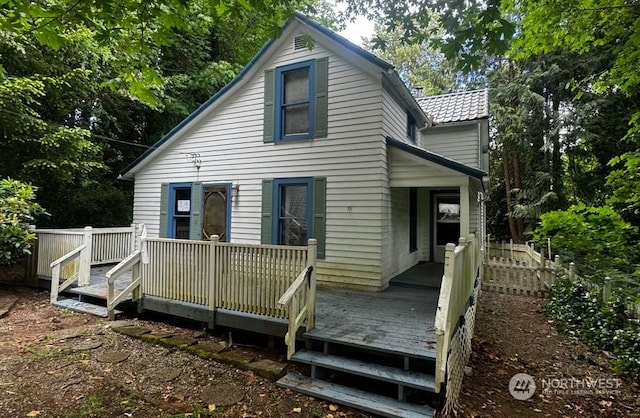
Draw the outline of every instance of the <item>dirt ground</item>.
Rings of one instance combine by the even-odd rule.
[[[63,310],[49,305],[48,293],[24,289],[0,289],[0,305],[14,297],[18,300],[7,315],[0,319],[0,417],[57,417],[68,418],[101,417],[269,417],[367,417],[359,412],[276,387],[273,383],[247,371],[240,370],[179,350],[152,344],[117,333],[110,329],[112,323],[92,316]],[[135,325],[153,328],[153,332],[165,332],[192,337],[202,332],[196,329],[184,329],[158,322],[137,320]],[[230,384],[234,396],[239,392],[242,400],[229,406],[212,403]],[[104,362],[106,354],[130,353],[127,358],[117,363]],[[257,357],[277,358],[277,354],[265,349],[253,348]]]
[[[0,417],[199,417],[368,417],[366,414],[282,389],[248,371],[243,371],[175,349],[167,348],[115,333],[106,320],[50,307],[47,293],[24,289],[4,289],[0,287],[0,304],[16,297],[17,302],[5,317],[0,318]],[[516,373],[523,372],[532,375],[539,386],[543,378],[615,378],[603,356],[594,354],[580,344],[556,333],[552,325],[540,312],[542,300],[484,292],[480,298],[471,363],[471,374],[465,378],[459,412],[462,417],[640,417],[640,387],[623,379],[617,393],[588,395],[544,394],[538,389],[531,399],[524,401],[515,400],[508,391],[509,380]],[[198,334],[198,329],[180,328],[161,322],[138,320],[137,324],[152,328],[156,332],[168,332],[190,336]],[[230,384],[240,389],[242,400],[232,405],[214,405],[211,400]],[[118,363],[104,362],[106,354],[129,352],[127,358]],[[256,356],[278,359],[279,353],[259,348],[245,348],[255,351]]]
[[[598,379],[618,379],[609,366],[607,359],[601,354],[595,354],[582,344],[556,332],[553,323],[540,312],[545,300],[523,296],[508,295],[484,291],[479,299],[471,361],[471,376],[466,376],[463,385],[459,416],[471,417],[640,417],[640,386],[625,379],[607,381],[619,386],[614,394],[612,389],[588,390],[576,386],[571,390],[569,380],[598,382]],[[537,388],[533,397],[525,401],[515,399],[509,392],[509,380],[517,373],[527,373],[533,377]],[[542,393],[543,379],[548,383],[547,389],[557,389],[557,393]],[[563,381],[551,379],[565,379],[564,389],[559,386]]]

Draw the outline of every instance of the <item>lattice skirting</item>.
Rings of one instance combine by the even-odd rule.
[[[440,413],[441,417],[448,417],[452,415],[456,406],[457,406],[464,376],[464,370],[469,360],[472,348],[471,343],[474,331],[477,302],[481,286],[480,279],[473,290],[473,303],[470,305],[465,313],[464,322],[456,331],[451,341],[450,350],[447,361],[446,400],[445,406]]]

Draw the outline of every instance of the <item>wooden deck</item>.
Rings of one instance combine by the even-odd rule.
[[[439,290],[435,285],[439,284],[438,273],[442,265],[422,263],[393,279],[389,288],[381,292],[369,292],[341,289],[318,289],[316,320],[316,329],[306,334],[314,339],[329,341],[352,346],[428,359],[435,359],[435,343],[434,322]],[[91,267],[91,281],[89,286],[69,289],[70,293],[106,300],[107,288],[105,274],[114,266],[105,265]],[[116,294],[130,284],[130,274],[116,280]],[[279,329],[285,330],[282,320],[277,320]],[[247,316],[239,312],[238,316]]]
[[[116,265],[114,264],[106,264],[108,265],[91,266],[90,283],[88,286],[78,287],[73,287],[67,290],[70,293],[105,300],[107,299],[107,288],[106,273]],[[114,282],[116,295],[117,294],[127,287],[131,282],[131,276],[130,272],[126,272]],[[51,277],[47,277],[41,276],[40,279],[45,279],[49,285]],[[130,297],[125,300],[131,300]]]
[[[418,288],[392,285],[383,292],[367,292],[337,289],[319,289],[316,310],[316,329],[304,334],[311,338],[385,352],[406,355],[417,358],[435,359],[435,348],[436,338],[434,330],[435,315],[439,292],[436,288],[426,287]]]

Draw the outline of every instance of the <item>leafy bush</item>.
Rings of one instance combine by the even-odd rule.
[[[581,204],[572,206],[566,210],[549,212],[540,216],[541,223],[534,233],[534,239],[540,246],[546,246],[548,237],[551,238],[551,246],[555,249],[560,249],[564,252],[565,258],[576,262],[583,276],[586,272],[597,277],[614,274],[616,270],[628,273],[633,272],[638,258],[638,251],[633,241],[634,228],[627,222],[611,207],[591,207]]]
[[[30,253],[30,248],[31,244],[35,238],[35,235],[29,231],[29,223],[33,222],[36,215],[44,213],[43,209],[38,203],[34,202],[35,196],[35,188],[29,184],[25,184],[15,180],[9,179],[0,179],[0,264],[10,264],[14,262],[22,256]]]
[[[593,348],[610,352],[613,356],[612,362],[615,370],[640,382],[640,322],[629,319],[625,314],[622,300],[615,300],[605,305],[597,294],[590,291],[583,283],[573,283],[566,279],[561,279],[556,282],[551,290],[551,300],[545,308],[546,314],[555,320],[556,326],[559,332],[566,333],[577,337]]]

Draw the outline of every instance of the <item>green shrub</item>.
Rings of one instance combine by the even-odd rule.
[[[543,247],[547,245],[547,238],[551,238],[551,245],[553,249],[560,250],[563,254],[565,259],[576,262],[582,276],[591,276],[600,278],[620,272],[631,273],[636,269],[634,265],[638,259],[638,251],[633,238],[634,228],[627,222],[611,207],[590,207],[582,204],[572,206],[566,210],[549,212],[540,216],[541,223],[534,233],[534,240]]]
[[[615,299],[610,303],[604,304],[599,295],[590,291],[583,283],[573,283],[566,279],[561,279],[554,284],[551,290],[551,298],[545,309],[545,313],[555,320],[557,331],[575,336],[583,341],[592,348],[609,352],[613,355],[612,364],[617,372],[628,376],[635,380],[640,382],[640,323],[627,317],[625,313],[623,300]]]
[[[44,213],[43,209],[38,203],[34,202],[35,196],[35,187],[10,179],[0,179],[0,264],[11,264],[21,257],[30,253],[30,247],[36,235],[29,231],[29,224],[34,221],[36,215]]]

